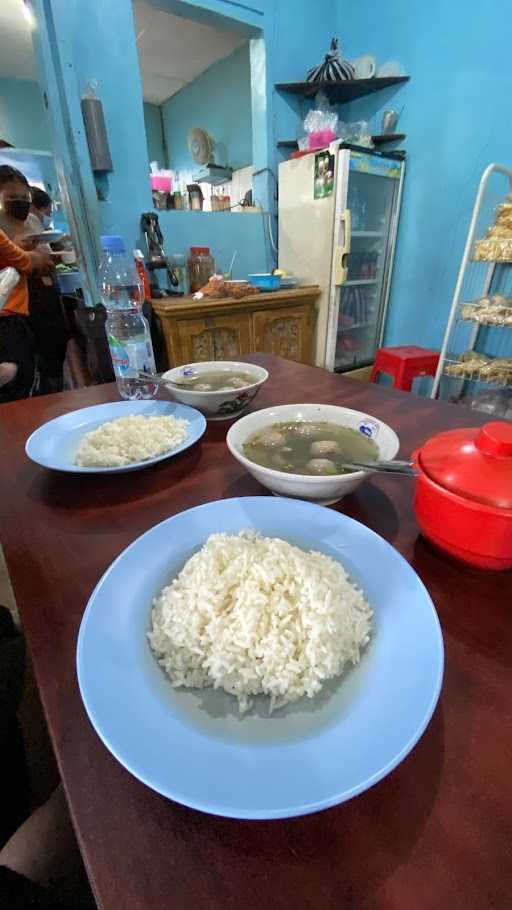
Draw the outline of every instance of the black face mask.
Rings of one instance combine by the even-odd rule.
[[[7,200],[4,204],[4,209],[9,216],[20,221],[25,221],[30,211],[30,202],[25,200]]]

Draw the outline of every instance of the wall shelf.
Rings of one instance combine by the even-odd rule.
[[[373,143],[377,146],[386,144],[392,142],[406,140],[406,134],[398,133],[390,133],[388,134],[382,134],[372,135],[372,139]]]
[[[370,152],[381,157],[391,158],[395,160],[404,160],[406,156],[405,150],[399,149],[395,149],[388,151],[380,151],[375,148],[366,148],[368,147],[354,145],[353,143],[343,142],[343,147],[352,149],[359,152]],[[298,150],[298,142],[295,140],[279,140],[277,143],[277,147],[283,149]],[[307,150],[310,152],[321,151],[321,149],[316,150]]]
[[[346,103],[388,87],[404,83],[409,80],[409,76],[396,76],[394,77],[376,77],[369,79],[356,79],[335,81],[275,83],[275,89],[280,92],[297,95],[303,98],[313,97],[320,91],[324,92],[331,103]]]

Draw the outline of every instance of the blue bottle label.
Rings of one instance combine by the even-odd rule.
[[[109,344],[115,375],[118,378],[129,378],[137,375],[139,371],[151,372],[155,372],[155,363],[151,345],[149,341],[144,340],[121,343],[114,336],[109,335]]]

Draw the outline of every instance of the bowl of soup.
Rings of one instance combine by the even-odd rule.
[[[225,361],[209,361],[188,364],[169,370],[161,378],[169,382],[166,387],[176,401],[196,408],[203,413],[206,418],[212,420],[223,420],[237,418],[254,399],[260,388],[268,378],[268,372],[263,367],[249,363]]]
[[[266,408],[247,415],[230,428],[226,440],[230,452],[256,480],[276,494],[304,499],[323,504],[332,504],[351,492],[368,476],[366,472],[347,469],[344,463],[352,461],[386,460],[395,458],[399,449],[399,440],[395,432],[381,420],[371,415],[345,407],[317,404],[296,404]]]

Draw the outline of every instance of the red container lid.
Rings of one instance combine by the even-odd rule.
[[[210,248],[208,247],[197,246],[193,246],[192,245],[191,250],[192,255],[209,255],[210,253]]]
[[[482,428],[467,428],[445,432],[433,437],[419,450],[418,457],[420,466],[431,479],[440,486],[465,498],[497,508],[512,509],[512,422],[494,421],[485,424]]]

